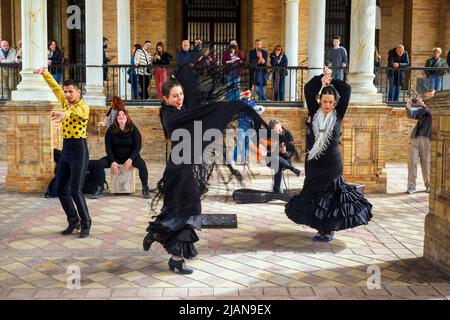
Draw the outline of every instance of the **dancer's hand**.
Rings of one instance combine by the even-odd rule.
[[[33,71],[34,74],[43,74],[48,68],[44,66],[42,66],[42,67]]]
[[[115,175],[119,174],[119,166],[117,162],[113,162],[111,165],[111,170],[114,176]]]
[[[132,167],[132,161],[133,160],[129,159],[123,164],[123,166],[125,169],[126,170],[130,170]]]
[[[55,111],[51,111],[50,116],[51,116],[51,120],[55,121],[57,123],[61,123],[64,119],[66,115],[65,116],[65,112],[59,111],[61,112]]]
[[[285,142],[283,142],[280,147],[279,149],[281,154],[287,153],[286,152],[286,145],[283,143]]]

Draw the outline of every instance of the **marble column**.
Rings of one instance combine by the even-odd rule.
[[[90,105],[102,106],[106,104],[103,83],[103,27],[103,0],[97,0],[93,1],[86,1],[85,8],[86,40],[86,93],[83,98]]]
[[[288,58],[288,66],[298,66],[298,26],[299,0],[285,0],[286,8],[285,43],[285,53]],[[295,70],[291,70],[286,78],[285,89],[285,100],[296,101],[296,80],[299,75],[296,74]]]
[[[308,44],[308,79],[312,79],[311,78],[322,73],[324,64],[324,57],[325,27],[326,5],[326,0],[315,0],[313,1],[309,1],[309,21]]]
[[[382,102],[382,95],[377,93],[377,90],[373,83],[374,75],[374,53],[375,39],[376,17],[376,0],[353,0],[351,4],[351,25],[350,48],[350,56],[348,81],[352,86],[352,93],[351,102],[356,103],[364,103],[377,104]]]
[[[33,70],[37,69],[43,66],[47,66],[47,0],[21,0],[21,7],[22,47],[23,45],[22,69],[21,74],[22,80],[17,87],[17,90],[12,91],[12,101],[56,101],[56,99],[41,75],[33,74]]]
[[[118,64],[130,64],[131,49],[130,51],[131,43],[130,38],[131,32],[130,21],[130,0],[117,0],[117,13],[118,35]],[[128,79],[127,68],[121,68],[119,72],[119,95],[124,99],[131,99],[131,85],[127,81]]]

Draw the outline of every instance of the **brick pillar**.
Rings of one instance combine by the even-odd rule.
[[[349,106],[343,124],[341,140],[341,150],[343,165],[343,174],[346,182],[366,184],[365,191],[375,193],[386,193],[387,189],[387,178],[385,170],[387,141],[388,137],[387,126],[387,117],[391,112],[392,108],[381,105],[374,106]]]
[[[432,122],[433,126],[432,131],[431,160],[431,189],[429,201],[429,212],[426,217],[425,222],[425,234],[424,257],[450,276],[450,91],[449,90],[440,93],[425,103],[430,106],[432,113]]]
[[[53,148],[61,149],[62,143],[60,126],[53,123],[50,118],[50,111],[55,110],[60,107],[55,103],[47,102],[23,102],[15,101],[8,103],[0,108],[6,120],[7,166],[8,170],[6,180],[6,188],[8,192],[21,192],[25,193],[40,192],[45,192],[47,186],[54,174]]]

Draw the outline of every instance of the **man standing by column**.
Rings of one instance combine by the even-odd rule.
[[[414,119],[418,120],[416,127],[412,130],[411,137],[410,151],[408,165],[408,182],[407,193],[410,194],[416,192],[417,163],[420,158],[421,167],[424,183],[426,188],[426,192],[430,192],[430,143],[432,119],[431,112],[420,98],[408,98],[406,106],[406,110],[408,118]]]
[[[62,89],[49,72],[43,67],[33,72],[37,74],[42,74],[45,80],[55,95],[63,110],[63,111],[51,111],[51,119],[61,124],[63,135],[63,147],[61,157],[57,165],[56,180],[56,185],[57,193],[63,208],[66,214],[69,225],[61,234],[66,235],[70,234],[76,229],[81,229],[79,237],[84,238],[89,235],[91,220],[85,199],[82,190],[85,173],[89,159],[88,150],[86,141],[87,135],[86,136],[89,114],[89,106],[85,104],[81,97],[80,84],[73,80],[68,80],[64,81]]]
[[[337,68],[346,67],[348,63],[348,57],[346,49],[340,45],[341,38],[338,36],[333,36],[333,47],[328,53],[327,61],[328,59],[328,64],[332,69],[332,77],[340,80],[344,80],[344,69],[334,69]]]

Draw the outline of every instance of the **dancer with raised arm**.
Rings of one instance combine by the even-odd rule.
[[[303,189],[286,204],[285,212],[290,219],[299,224],[303,224],[318,230],[317,234],[312,238],[316,241],[333,241],[335,231],[351,228],[368,223],[372,217],[372,205],[358,192],[352,187],[346,184],[342,176],[342,162],[339,147],[339,139],[342,123],[350,100],[351,86],[341,80],[331,78],[331,70],[325,67],[322,75],[313,77],[305,86],[305,96],[309,114],[312,118],[311,130],[309,138],[308,149],[305,165],[305,180]],[[316,100],[319,94],[320,101]]]
[[[64,80],[62,89],[45,67],[43,67],[33,72],[37,74],[42,74],[45,80],[55,95],[62,108],[63,111],[51,111],[51,119],[56,122],[61,124],[63,135],[63,145],[61,157],[58,163],[56,175],[56,187],[58,196],[67,218],[69,225],[61,234],[66,235],[70,234],[76,229],[81,229],[79,237],[84,238],[89,235],[91,224],[91,220],[88,209],[82,190],[85,173],[89,159],[88,149],[86,141],[87,135],[86,136],[89,114],[89,107],[81,98],[80,84],[73,80]]]

